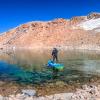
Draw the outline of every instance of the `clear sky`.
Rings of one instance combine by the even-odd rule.
[[[51,20],[57,18],[70,18],[74,16],[77,16],[86,15],[91,12],[100,12],[100,0],[0,0],[0,33],[6,31],[23,23],[30,22],[28,21],[44,20],[42,21]]]

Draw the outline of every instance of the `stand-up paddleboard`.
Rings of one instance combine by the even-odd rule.
[[[49,60],[47,66],[53,68],[60,70],[63,70],[64,69],[64,65],[59,63],[56,63],[51,60]]]

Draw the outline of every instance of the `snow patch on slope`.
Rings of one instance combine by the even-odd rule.
[[[79,26],[79,27],[84,29],[87,30],[92,30],[96,28],[100,27],[100,18],[96,19],[93,19],[83,22],[77,26]],[[100,30],[99,29],[99,31],[100,31]]]
[[[96,29],[95,32],[100,32],[100,29]]]

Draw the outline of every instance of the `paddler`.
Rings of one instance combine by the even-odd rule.
[[[53,60],[55,63],[55,59],[57,63],[58,61],[58,52],[57,48],[53,48],[52,53]]]

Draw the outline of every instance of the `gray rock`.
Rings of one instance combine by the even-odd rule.
[[[0,95],[0,100],[3,100],[3,96]]]
[[[22,93],[25,95],[31,96],[35,96],[36,95],[36,91],[34,90],[29,89],[27,90],[22,90]]]
[[[87,85],[83,85],[82,88],[83,90],[87,90],[88,88],[88,86]]]

